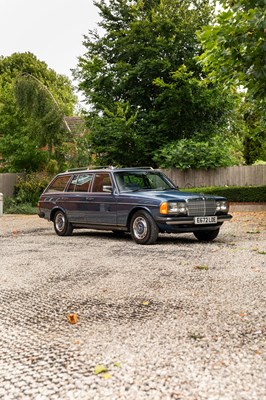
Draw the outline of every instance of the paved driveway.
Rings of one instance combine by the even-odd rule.
[[[213,243],[201,244],[191,235],[162,235],[154,246],[137,246],[129,236],[119,240],[109,232],[78,231],[71,237],[59,237],[55,235],[51,224],[34,216],[4,216],[0,218],[0,237],[1,245],[0,308],[1,312],[0,335],[1,356],[0,361],[0,399],[112,399],[139,400],[146,399],[215,400],[266,400],[266,212],[253,213],[235,213],[232,221],[223,225],[220,236]],[[69,317],[77,317],[77,323],[71,325]]]

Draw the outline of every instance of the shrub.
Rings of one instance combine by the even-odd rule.
[[[32,206],[36,207],[40,195],[48,184],[50,180],[48,175],[44,173],[32,173],[23,178],[19,179],[18,183],[16,184],[14,193],[14,197],[16,204],[25,204],[27,203]]]
[[[36,214],[37,210],[37,208],[28,203],[17,203],[16,199],[11,197],[5,197],[4,200],[4,210],[3,210],[5,214]]]
[[[233,146],[229,139],[224,139],[216,136],[208,139],[203,139],[199,137],[191,138],[190,139],[186,138],[170,143],[158,150],[154,158],[155,161],[159,164],[161,168],[178,168],[182,170],[186,170],[190,168],[197,169],[207,169],[237,165],[241,163],[241,155],[237,148],[239,145],[237,139],[236,141],[237,145]]]
[[[202,187],[198,188],[182,189],[188,192],[202,193],[206,194],[222,196],[226,197],[229,201],[234,202],[266,202],[266,186],[250,186],[248,187]]]

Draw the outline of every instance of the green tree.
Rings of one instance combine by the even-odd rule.
[[[198,59],[213,82],[219,83],[223,86],[224,90],[228,92],[230,88],[235,87],[242,91],[245,101],[243,105],[243,113],[247,129],[244,139],[244,152],[246,163],[251,164],[258,158],[265,158],[265,147],[262,147],[266,140],[266,120],[265,116],[266,96],[266,50],[265,46],[266,36],[265,0],[234,0],[236,1],[223,0],[221,3],[223,8],[214,21],[212,25],[205,26],[199,33],[199,38],[204,49],[204,51]]]
[[[200,168],[205,169],[230,166],[237,164],[241,161],[241,143],[238,143],[240,150],[237,151],[236,143],[233,144],[228,138],[224,138],[220,136],[213,136],[207,140],[199,134],[190,139],[182,139],[176,142],[171,142],[170,145],[163,147],[159,150],[155,156],[155,158],[163,168],[170,168],[175,167],[184,170],[191,168],[196,169]]]
[[[226,0],[222,0],[223,11],[218,14],[214,25],[206,26],[199,35],[203,47],[205,51],[199,58],[205,66],[205,70],[209,72],[211,78],[229,85],[233,84],[247,88],[253,99],[258,101],[258,107],[265,105],[266,95],[266,62],[265,39],[266,29],[265,6],[265,0],[238,0],[232,1]]]
[[[110,0],[107,4],[105,0],[95,1],[102,19],[99,24],[104,33],[100,36],[97,31],[90,31],[83,41],[87,51],[80,59],[75,75],[80,82],[79,86],[91,107],[88,119],[92,132],[91,137],[91,151],[101,155],[102,162],[112,160],[120,164],[145,164],[156,165],[153,156],[159,148],[172,141],[192,136],[198,132],[205,133],[207,136],[217,134],[217,125],[227,123],[228,112],[231,102],[212,84],[200,86],[203,76],[202,68],[196,63],[194,57],[201,54],[201,48],[195,33],[202,25],[209,23],[213,11],[207,1],[146,0]],[[118,115],[118,110],[126,110],[127,117],[122,120]],[[123,155],[121,149],[121,143],[123,143]]]
[[[60,149],[60,143],[68,133],[63,127],[63,116],[72,114],[76,100],[71,83],[67,77],[56,74],[54,70],[49,69],[45,63],[40,61],[32,53],[16,53],[8,57],[0,57],[0,131],[1,135],[0,142],[0,152],[2,156],[3,169],[10,171],[28,171],[41,169],[46,163],[49,155],[40,148],[47,145],[51,149]]]

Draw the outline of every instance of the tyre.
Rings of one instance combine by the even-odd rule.
[[[73,228],[72,224],[68,222],[67,218],[64,212],[62,211],[57,211],[54,217],[54,229],[58,236],[68,236],[72,234]]]
[[[143,210],[144,211],[137,211],[133,216],[131,220],[130,229],[131,235],[134,241],[139,244],[152,244],[157,240],[158,236],[159,230],[154,220],[149,213]]]
[[[220,228],[219,230],[219,228],[215,230],[200,231],[194,232],[193,232],[195,237],[200,241],[208,242],[212,241],[218,236]]]

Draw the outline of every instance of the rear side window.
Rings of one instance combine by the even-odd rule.
[[[70,175],[63,175],[65,176],[60,176],[55,179],[48,188],[46,192],[46,193],[63,192],[70,178]]]
[[[92,180],[93,175],[91,174],[78,174],[80,175],[75,175],[70,183],[70,184],[67,191],[70,192],[74,192],[72,191],[79,192],[86,192],[90,190],[90,187]]]

